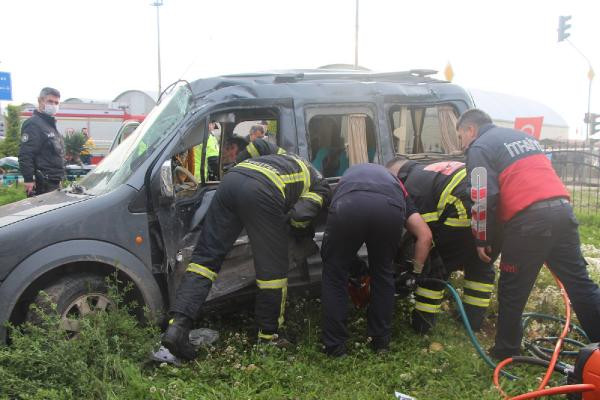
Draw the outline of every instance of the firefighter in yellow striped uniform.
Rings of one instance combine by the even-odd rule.
[[[217,278],[222,262],[241,232],[245,227],[252,247],[258,292],[256,297],[255,314],[259,342],[279,344],[278,331],[284,320],[284,309],[287,291],[288,255],[288,236],[290,229],[293,235],[312,234],[311,222],[329,201],[330,190],[326,180],[305,160],[295,155],[285,154],[275,145],[255,141],[246,153],[249,158],[233,167],[224,177],[213,199],[204,221],[202,231],[188,267],[176,294],[176,299],[171,308],[171,320],[162,342],[174,355],[190,360],[196,356],[195,349],[189,344],[188,334],[213,283]]]
[[[467,315],[474,330],[479,330],[484,319],[485,311],[490,303],[495,275],[492,263],[485,263],[478,258],[470,224],[471,201],[467,191],[467,185],[465,164],[457,161],[446,161],[425,165],[398,156],[394,171],[404,184],[419,211],[433,233],[434,246],[430,254],[430,264],[434,267],[432,272],[442,279],[447,279],[452,271],[464,268],[465,272],[463,302]],[[434,324],[436,314],[440,312],[444,293],[444,285],[428,282],[418,286],[415,295],[416,304],[412,316],[412,326],[417,332],[426,333]]]

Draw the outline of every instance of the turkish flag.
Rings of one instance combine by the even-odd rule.
[[[527,133],[537,139],[539,139],[541,135],[542,128],[543,122],[543,116],[538,117],[516,117],[514,124],[514,129],[523,131],[523,132]]]

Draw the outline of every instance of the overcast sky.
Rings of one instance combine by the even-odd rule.
[[[575,132],[584,130],[583,115],[587,110],[588,86],[588,62],[566,42],[557,43],[558,15],[572,15],[569,40],[588,57],[597,72],[592,88],[592,112],[600,112],[600,0],[582,0],[422,1],[360,0],[359,64],[377,71],[431,68],[441,72],[449,61],[455,72],[454,82],[463,86],[521,96],[541,101],[563,116]],[[154,0],[0,0],[0,71],[12,72],[14,102],[34,102],[42,86],[54,86],[61,91],[63,99],[71,97],[111,100],[124,90],[135,89],[157,91],[157,62],[156,9],[149,4]],[[229,73],[295,68],[310,68],[333,63],[354,63],[354,0],[217,0],[165,0],[160,12],[163,87],[181,77],[190,80]]]

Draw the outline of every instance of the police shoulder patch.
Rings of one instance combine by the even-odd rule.
[[[25,143],[26,142],[29,140],[29,137],[27,133],[23,133],[21,136],[21,142]]]

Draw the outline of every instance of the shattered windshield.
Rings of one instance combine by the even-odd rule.
[[[97,195],[108,192],[126,181],[143,162],[148,159],[159,145],[184,118],[189,108],[192,94],[187,85],[183,84],[175,87],[172,92],[157,105],[145,119],[140,126],[106,157],[99,165],[79,182],[79,186],[87,193]]]

